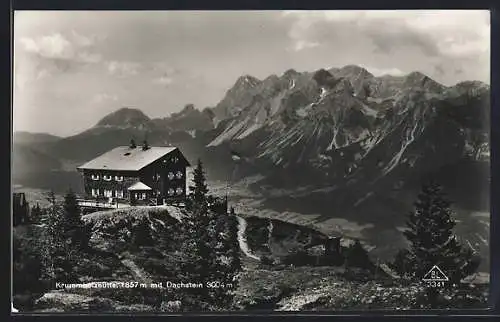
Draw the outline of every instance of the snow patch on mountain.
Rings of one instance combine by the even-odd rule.
[[[206,146],[210,147],[213,146],[217,146],[221,144],[225,141],[230,140],[243,128],[244,124],[242,123],[238,123],[233,126],[229,126],[226,130]]]
[[[307,117],[311,111],[313,106],[316,103],[311,103],[306,106],[299,108],[295,111],[295,114],[300,117],[303,118]]]
[[[330,143],[328,147],[327,146],[327,151],[331,151],[333,148],[338,149],[339,147],[336,141],[337,139],[338,129],[334,129],[334,134]]]
[[[328,91],[325,87],[321,87],[320,98],[318,102],[318,103],[322,101],[327,95]]]
[[[377,111],[371,108],[365,104],[362,104],[362,111],[365,115],[373,117],[377,117],[378,113]]]
[[[364,196],[358,200],[354,203],[354,207],[357,207],[358,206],[372,196],[373,196],[374,193],[372,192],[367,193],[365,196]]]
[[[402,156],[409,146],[415,141],[420,122],[418,118],[417,118],[415,123],[413,127],[409,132],[407,129],[405,137],[403,139],[401,148],[390,161],[387,165],[383,172],[384,175],[388,174],[391,171],[399,164]]]

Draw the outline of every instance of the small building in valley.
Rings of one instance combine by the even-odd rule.
[[[191,165],[177,147],[169,147],[149,146],[146,141],[142,146],[137,146],[132,141],[129,146],[119,146],[78,167],[78,171],[82,174],[86,198],[104,202],[128,203],[132,205],[151,204],[164,204],[183,202],[186,196],[186,168]]]

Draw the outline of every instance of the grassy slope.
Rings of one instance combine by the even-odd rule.
[[[385,276],[369,276],[369,273],[338,267],[293,267],[281,268],[265,267],[244,258],[244,270],[235,291],[234,310],[283,310],[287,311],[304,310],[384,309],[401,309],[416,307],[421,288],[419,285],[403,286]],[[175,278],[175,276],[168,276],[169,265],[176,265],[175,253],[163,254],[152,248],[125,249],[116,236],[93,235],[92,244],[94,250],[91,254],[83,254],[77,269],[81,271],[82,282],[98,281],[147,282],[164,282]],[[161,303],[177,299],[176,294],[164,289],[149,289],[143,290],[123,289],[87,289],[53,290],[38,300],[36,309],[44,311],[110,311],[154,311],[160,309]],[[117,210],[95,213],[84,216],[86,221],[105,225],[110,229],[119,222],[132,218],[151,217],[151,207],[139,207],[131,211]],[[463,303],[457,298],[445,300],[448,306],[461,306],[467,303],[473,306],[484,306],[484,300],[479,294],[485,290],[486,286],[477,286],[470,300]],[[173,217],[162,219],[175,229],[176,215],[170,208]]]

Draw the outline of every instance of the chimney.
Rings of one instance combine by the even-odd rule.
[[[132,149],[135,149],[137,147],[134,139],[132,139],[131,138],[130,143],[129,147]]]
[[[149,149],[149,145],[146,139],[143,141],[143,143],[142,150],[144,151]]]

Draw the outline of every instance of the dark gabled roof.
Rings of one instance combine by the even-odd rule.
[[[177,149],[176,147],[151,147],[146,150],[144,150],[139,146],[135,148],[131,148],[128,146],[119,146],[78,167],[78,169],[105,170],[137,171],[143,168]]]

